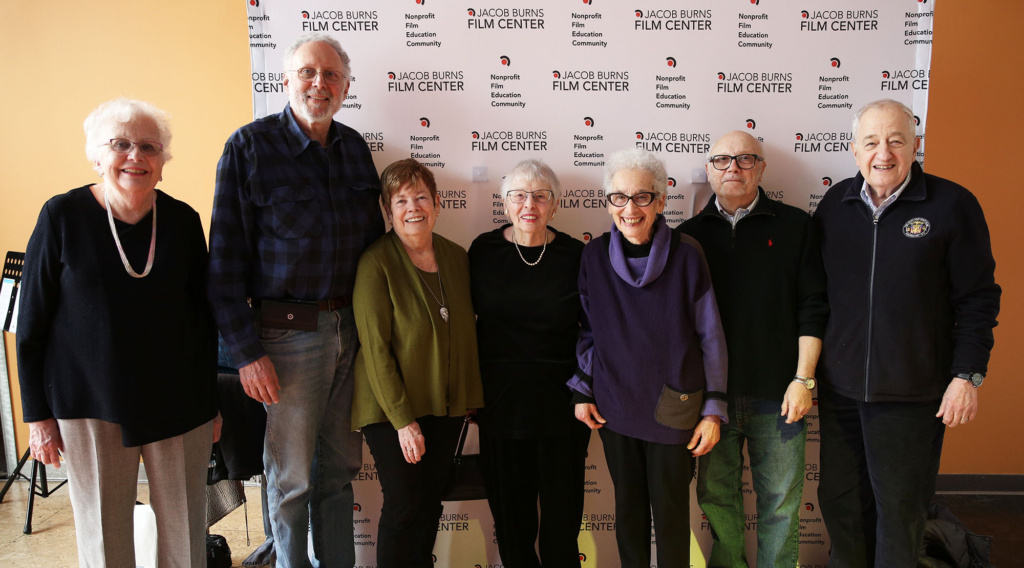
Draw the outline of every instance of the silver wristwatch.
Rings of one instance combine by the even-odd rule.
[[[816,380],[812,377],[803,377],[796,375],[798,376],[794,376],[793,381],[801,384],[805,386],[809,390],[813,390],[816,384]]]

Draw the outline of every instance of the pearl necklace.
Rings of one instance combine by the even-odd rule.
[[[128,274],[135,278],[144,278],[149,274],[153,265],[155,254],[157,227],[157,219],[156,196],[154,195],[152,207],[153,211],[152,230],[151,241],[146,265],[142,274],[139,274],[134,271],[126,257],[115,226],[112,210],[109,203],[108,190],[103,187],[104,202],[107,212],[109,225],[121,260]]]
[[[522,261],[528,266],[536,266],[541,260],[546,252],[546,248],[548,237],[546,229],[545,230],[545,237],[542,249],[542,251],[537,260],[533,262],[529,262],[524,258],[517,242],[514,227],[513,230],[513,242],[518,253]]]

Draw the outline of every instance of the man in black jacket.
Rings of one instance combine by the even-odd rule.
[[[832,544],[829,567],[916,566],[928,506],[935,489],[945,425],[953,428],[975,419],[978,407],[977,389],[986,373],[999,306],[1000,288],[994,283],[994,264],[987,226],[979,202],[969,191],[953,182],[924,173],[914,157],[921,141],[915,136],[914,114],[900,102],[885,99],[865,105],[853,119],[854,155],[861,173],[830,188],[813,216],[821,231],[830,315],[820,362],[821,472],[818,500]]]
[[[697,239],[703,247],[710,270],[729,352],[729,422],[721,425],[721,440],[709,454],[700,457],[697,497],[712,529],[713,544],[708,565],[712,567],[746,567],[742,486],[744,442],[750,457],[758,513],[757,566],[794,566],[798,563],[799,515],[804,477],[806,426],[803,417],[812,407],[813,379],[827,316],[820,252],[809,215],[803,211],[769,198],[759,186],[766,164],[762,144],[747,133],[738,131],[725,134],[712,146],[706,169],[714,195],[701,212],[678,228]]]

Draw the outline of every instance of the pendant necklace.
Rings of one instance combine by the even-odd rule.
[[[152,223],[152,233],[147,262],[143,273],[139,274],[134,271],[126,257],[116,229],[108,196],[108,190],[103,188],[104,202],[106,208],[110,228],[122,262],[128,274],[135,278],[144,278],[149,274],[154,262],[157,230],[157,219],[156,196],[154,196],[152,207],[153,216]]]
[[[536,266],[542,260],[543,256],[546,251],[546,247],[548,238],[546,228],[545,231],[545,237],[543,245],[542,250],[537,260],[531,263],[531,262],[526,261],[520,249],[516,237],[515,230],[513,227],[513,242],[518,253],[522,261],[528,266]]]
[[[445,299],[443,285],[441,279],[439,262],[437,274],[441,297],[440,301],[427,284],[422,275],[420,270],[416,269],[417,274],[423,283],[428,292],[440,306],[439,312],[444,322],[448,322],[449,318],[449,311],[445,304]]]

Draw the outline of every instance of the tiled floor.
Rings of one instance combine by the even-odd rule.
[[[62,568],[78,566],[73,517],[66,485],[48,498],[36,498],[34,503],[33,532],[29,536],[23,533],[28,497],[28,482],[20,481],[14,483],[0,506],[0,565],[4,568],[33,567]],[[210,532],[225,536],[232,551],[233,566],[241,566],[242,561],[264,541],[259,486],[245,488],[248,504],[248,517],[250,544],[246,543],[246,515],[242,506],[213,526]],[[148,485],[139,484],[139,501],[148,502]]]
[[[66,486],[48,498],[36,498],[32,535],[23,534],[27,500],[28,482],[21,481],[14,484],[0,507],[0,568],[44,566],[50,568],[77,567],[77,556],[72,513]],[[1024,498],[1024,494],[1005,495],[939,495],[936,500],[946,504],[972,532],[994,536],[992,563],[999,568],[1024,567]],[[246,510],[240,507],[214,526],[210,532],[225,536],[232,551],[233,566],[241,566],[241,562],[264,541],[259,486],[245,487],[248,504],[248,521],[250,544],[246,543]],[[139,501],[148,502],[148,485],[139,484]]]

